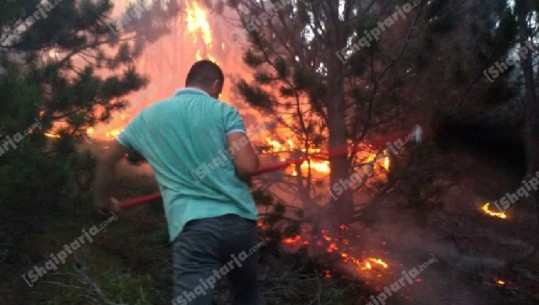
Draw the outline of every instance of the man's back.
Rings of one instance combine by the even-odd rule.
[[[138,152],[145,157],[153,168],[163,196],[171,241],[175,238],[189,220],[219,216],[227,214],[235,214],[248,219],[257,220],[257,211],[247,185],[236,174],[234,163],[228,152],[227,135],[234,132],[245,132],[245,126],[237,111],[232,107],[208,96],[205,92],[191,88],[180,90],[174,97],[158,103],[146,109],[132,121],[117,139],[121,144]]]
[[[162,193],[172,247],[174,295],[173,304],[211,305],[215,286],[218,280],[226,277],[230,283],[228,303],[236,305],[265,305],[257,273],[258,242],[257,210],[247,185],[242,179],[248,179],[257,172],[259,161],[246,134],[243,121],[235,109],[216,100],[223,91],[224,73],[218,65],[208,60],[201,60],[192,65],[186,77],[186,88],[176,93],[174,97],[156,104],[145,110],[133,120],[111,145],[109,150],[102,156],[96,168],[95,189],[95,204],[101,211],[114,210],[118,202],[113,196],[113,180],[116,164],[128,153],[134,151],[145,157],[153,168]]]

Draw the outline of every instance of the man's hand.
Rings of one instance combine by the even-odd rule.
[[[120,209],[119,205],[120,201],[113,197],[112,197],[108,199],[110,200],[97,200],[96,198],[95,205],[95,206],[100,213],[106,215],[107,215],[113,212],[118,212]]]
[[[105,153],[99,161],[96,167],[95,184],[95,207],[103,211],[117,211],[119,203],[112,195],[113,185],[116,165],[120,159],[130,152],[118,142],[114,141],[110,146],[109,150]]]
[[[257,156],[246,134],[242,132],[235,132],[237,133],[232,133],[227,136],[228,147],[230,152],[233,157],[234,163],[238,174],[244,182],[248,182],[251,177],[257,170],[259,165],[259,161]]]

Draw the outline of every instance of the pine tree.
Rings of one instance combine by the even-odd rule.
[[[76,205],[81,201],[88,200],[88,187],[94,160],[86,153],[78,154],[77,144],[84,143],[87,129],[110,118],[112,112],[125,108],[129,102],[124,97],[146,85],[146,79],[136,71],[135,62],[146,44],[168,30],[166,22],[177,12],[176,3],[171,3],[164,6],[158,1],[151,6],[142,6],[145,1],[139,1],[126,8],[125,14],[132,16],[128,22],[119,22],[112,14],[113,6],[110,0],[88,1],[76,1],[72,0],[52,1],[23,0],[19,1],[1,1],[0,9],[0,117],[0,209],[23,210],[27,223],[32,215],[40,219],[62,204]],[[153,18],[161,18],[159,23],[152,22]]]

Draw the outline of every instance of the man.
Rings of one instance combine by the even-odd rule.
[[[136,152],[145,158],[153,168],[163,198],[170,239],[173,244],[173,256],[174,304],[210,305],[212,301],[214,283],[209,278],[224,274],[218,273],[226,263],[231,268],[231,261],[241,253],[246,254],[258,241],[258,230],[256,223],[258,213],[246,182],[258,169],[258,159],[248,139],[243,121],[236,109],[217,100],[223,88],[224,76],[218,65],[206,60],[195,62],[188,74],[185,88],[176,92],[174,96],[149,107],[132,120],[112,145],[108,153],[98,165],[96,177],[96,204],[98,208],[113,209],[118,202],[110,196],[115,164],[127,153]],[[256,251],[240,264],[235,264],[226,275],[231,284],[230,299],[231,304],[259,305],[263,303],[257,278]]]

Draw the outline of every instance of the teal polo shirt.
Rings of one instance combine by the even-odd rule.
[[[203,91],[193,88],[185,88],[176,92],[174,96],[159,102],[147,108],[134,118],[117,138],[118,142],[127,148],[141,154],[150,164],[155,174],[163,199],[170,240],[174,241],[189,220],[221,216],[228,214],[235,214],[247,219],[257,220],[258,213],[248,185],[240,179],[236,173],[234,162],[228,149],[227,135],[238,132],[246,132],[244,122],[236,109],[211,97]]]

